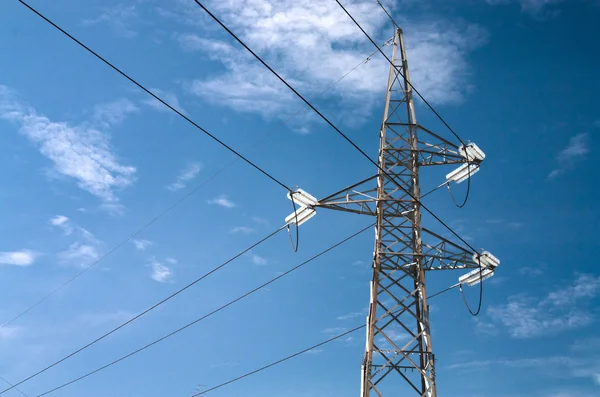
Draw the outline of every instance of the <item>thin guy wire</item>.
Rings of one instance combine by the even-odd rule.
[[[201,392],[195,394],[190,397],[196,397],[207,393],[250,376],[277,365],[289,360],[309,351],[334,341],[359,330],[365,327],[366,323],[350,330],[319,343],[312,346],[308,348],[288,356],[284,358],[242,375],[225,382]]]
[[[213,14],[198,0],[194,0],[203,10],[225,30],[239,43],[247,50],[297,96],[339,134],[368,160],[387,176],[391,182],[392,182],[414,200],[425,210],[462,242],[470,248],[475,254],[477,251],[470,244],[444,222],[410,192],[394,179],[376,162],[326,117],[307,100],[259,56],[251,49],[236,35]]]
[[[23,391],[18,388],[15,387],[16,392],[17,391],[22,395],[25,397],[29,397],[28,395],[23,392]],[[5,377],[0,376],[0,379],[12,387],[14,387],[9,381],[4,378]]]
[[[28,377],[16,383],[11,387],[0,391],[0,395],[4,393],[41,374],[86,349],[129,324],[168,301],[217,271],[223,268],[228,264],[269,239],[281,231],[285,229],[286,225],[284,225],[252,245],[203,275],[165,298],[147,309],[89,343],[57,361]]]
[[[408,83],[412,89],[421,99],[437,117],[462,144],[466,146],[464,142],[460,137],[433,107],[409,81]],[[378,46],[371,37],[348,11],[344,6],[339,0],[335,0],[337,3],[344,11],[368,39],[376,46]],[[379,51],[387,60],[394,68],[395,66],[390,59],[383,51],[379,50]],[[400,71],[397,72],[401,77],[405,78]]]
[[[377,1],[378,4],[386,14],[396,28],[400,28],[399,26],[391,15],[387,10],[383,4],[378,0]]]
[[[467,203],[470,195],[471,185],[471,172],[470,167],[471,161],[468,164],[468,183],[466,195],[462,204],[458,204],[448,183],[448,187],[451,198],[457,208],[463,208]],[[443,119],[413,85],[410,81],[406,81],[416,93],[448,128],[461,143],[466,146],[464,142]],[[376,0],[378,4],[388,17],[396,28],[400,30],[399,26],[391,15],[380,1]],[[354,18],[350,14],[340,2],[336,0],[338,4],[342,7],[347,14],[368,38],[374,43],[370,36],[366,33]],[[392,66],[395,66],[385,53],[380,51]],[[397,73],[404,78],[403,74],[397,69]]]
[[[0,325],[0,329],[9,325],[33,309],[58,292],[117,250],[130,241],[188,198],[195,193],[202,187],[214,179],[227,169],[238,161],[239,157],[234,157],[234,159],[204,181],[187,194],[152,219],[125,239],[88,266],[83,269],[71,278],[35,303],[11,319]],[[315,97],[319,97],[323,95],[335,86],[361,66],[370,60],[377,52],[377,49],[366,58],[351,69],[337,80],[328,86]],[[259,144],[263,142],[273,134],[279,130],[275,128],[264,135],[252,145],[248,149],[253,149]],[[303,107],[299,109],[289,117],[281,122],[283,126],[295,117],[304,111]],[[291,244],[296,252],[298,244]],[[381,45],[383,46],[387,45],[391,39]]]
[[[345,243],[357,236],[370,229],[374,224],[368,226],[338,242],[278,276],[273,278],[266,282],[222,306],[203,316],[152,342],[140,348],[109,363],[72,380],[43,393],[35,397],[42,397],[79,381],[105,369],[122,361],[184,330],[223,310],[237,302],[262,289],[295,271],[323,255]]]
[[[262,367],[237,377],[206,390],[193,395],[190,397],[196,397],[240,380],[250,376],[291,359],[316,348],[320,347],[366,327],[366,323],[343,333],[305,349]],[[427,298],[430,299],[447,291],[459,285],[457,284],[433,295]],[[394,313],[388,313],[381,317],[384,318]],[[403,310],[402,308],[397,311]],[[40,395],[35,397],[41,397]]]
[[[191,119],[145,87],[137,81],[87,46],[38,11],[22,0],[17,0],[26,7],[69,38],[83,48],[131,82],[182,118],[231,152],[251,166],[285,189],[291,192],[291,189],[269,173],[267,172],[237,151],[199,125]]]

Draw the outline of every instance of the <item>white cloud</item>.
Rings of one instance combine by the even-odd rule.
[[[335,319],[342,321],[354,319],[360,317],[366,317],[366,313],[364,312],[352,312],[342,315],[339,316]]]
[[[557,155],[557,167],[548,174],[548,179],[553,179],[566,173],[574,168],[576,164],[585,159],[589,151],[589,134],[585,133],[581,133],[570,138],[568,145]]]
[[[41,153],[54,164],[54,172],[75,179],[79,187],[109,203],[118,201],[114,191],[128,186],[133,183],[136,170],[135,167],[120,164],[110,145],[108,136],[95,128],[85,123],[77,126],[72,126],[65,122],[53,122],[48,118],[37,113],[35,109],[26,106],[18,102],[10,90],[4,86],[0,86],[0,118],[14,122],[19,125],[19,132],[37,146]]]
[[[100,257],[99,249],[103,243],[95,237],[92,233],[85,229],[80,227],[75,228],[79,233],[78,241],[73,242],[67,249],[59,254],[60,258],[64,263],[80,267],[86,267],[91,265],[97,261]]]
[[[174,191],[179,190],[185,187],[187,182],[197,177],[202,168],[201,164],[197,162],[189,162],[180,172],[176,179],[176,181],[166,187],[169,190]]]
[[[238,226],[231,229],[230,228],[230,233],[235,234],[240,233],[245,234],[249,234],[254,232],[254,229],[244,226]]]
[[[464,372],[491,370],[498,371],[501,367],[503,371],[506,368],[516,370],[526,370],[530,372],[534,372],[537,376],[545,376],[551,378],[573,378],[578,379],[585,378],[595,381],[600,373],[600,357],[595,353],[590,354],[577,354],[576,356],[558,355],[542,357],[528,357],[524,358],[472,361],[452,364],[447,367],[451,370],[456,370]]]
[[[512,337],[523,339],[540,336],[556,334],[566,330],[587,326],[594,321],[593,313],[588,310],[585,304],[600,293],[600,277],[585,275],[580,275],[572,284],[549,293],[542,299],[536,299],[521,295],[511,297],[506,305],[489,307],[487,313],[493,323],[488,323],[480,320],[477,327],[482,331],[490,330],[495,331],[496,326],[502,325]]]
[[[485,0],[487,4],[494,5],[501,5],[505,4],[516,3],[520,5],[522,11],[534,15],[539,15],[549,7],[558,4],[564,0]]]
[[[173,265],[178,263],[177,259],[171,257],[167,257],[165,260],[169,263]]]
[[[63,230],[66,235],[70,235],[72,233],[73,229],[73,228],[69,220],[69,218],[63,215],[57,215],[55,216],[49,220],[49,223],[54,226],[59,227]]]
[[[227,208],[233,208],[237,206],[237,204],[236,204],[230,200],[225,195],[221,195],[207,202],[210,204],[212,204],[221,206]]]
[[[81,267],[85,267],[89,265],[95,261],[99,258],[99,254],[96,246],[89,244],[77,242],[71,244],[67,250],[61,253],[61,258],[66,262],[70,262],[77,265]]]
[[[185,115],[188,113],[185,110],[181,105],[179,99],[176,94],[156,88],[151,88],[150,91],[160,98],[172,107],[177,110],[181,113]],[[146,105],[152,106],[151,107],[158,111],[165,112],[173,112],[171,110],[155,98],[150,98],[143,101]]]
[[[233,0],[211,1],[211,7],[224,22],[296,88],[309,97],[314,95],[339,78],[373,52],[374,48],[335,2],[316,2],[309,0],[256,0],[245,3],[243,7]],[[293,109],[289,106],[299,103],[290,91],[261,65],[254,61],[242,47],[211,37],[202,37],[193,32],[176,36],[184,51],[202,51],[211,59],[220,61],[227,70],[222,74],[194,80],[186,86],[190,92],[219,105],[229,107],[237,111],[259,113],[265,117],[287,117]],[[469,89],[467,54],[485,41],[486,34],[481,27],[452,22],[418,23],[408,20],[403,22],[413,83],[433,104],[461,102]],[[330,93],[338,97],[355,113],[359,110],[366,113],[385,90],[388,66],[382,56],[376,56],[349,75]],[[360,0],[348,4],[348,8],[378,43],[384,42],[393,32],[386,30],[389,20],[374,1]]]
[[[324,350],[319,348],[315,348],[306,352],[306,354],[317,355],[321,354],[323,351]]]
[[[164,265],[159,262],[154,260],[151,264],[152,271],[151,278],[156,281],[162,283],[166,283],[172,280],[173,274],[172,270],[168,266]]]
[[[269,262],[264,258],[258,255],[254,254],[252,254],[252,262],[256,265],[261,265],[259,266],[265,265]]]
[[[269,221],[261,217],[255,216],[253,216],[252,219],[257,225],[269,226],[270,225]]]
[[[522,267],[518,269],[518,273],[521,275],[530,276],[538,276],[544,273],[543,272],[539,267]]]
[[[99,207],[101,210],[106,212],[112,216],[117,217],[123,216],[124,215],[126,211],[126,207],[120,203],[116,202],[109,202],[107,203],[102,203]]]
[[[542,301],[542,305],[561,306],[573,305],[578,300],[585,298],[594,298],[600,291],[600,277],[585,274],[581,274],[577,278],[571,285],[556,291],[549,293],[545,300]]]
[[[22,250],[18,251],[0,252],[0,265],[28,266],[32,264],[35,261],[37,254],[29,250]]]
[[[105,128],[122,123],[128,115],[140,111],[133,102],[125,98],[121,98],[112,102],[98,105],[94,107],[93,116],[93,120],[100,126]]]
[[[121,37],[130,38],[137,36],[137,32],[131,28],[132,23],[140,16],[135,6],[130,5],[119,4],[111,8],[105,8],[97,18],[91,19],[87,19],[82,22],[84,26],[89,26],[97,24],[107,24],[111,31],[116,35]]]
[[[144,239],[138,240],[139,239],[137,239],[131,240],[135,247],[138,251],[143,251],[153,244],[153,242]]]
[[[5,326],[7,327],[0,328],[0,342],[3,341],[7,340],[12,339],[18,336],[19,332],[19,328]]]

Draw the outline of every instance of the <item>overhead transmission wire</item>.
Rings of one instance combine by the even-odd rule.
[[[281,231],[285,229],[287,225],[284,225],[269,234],[238,253],[232,257],[206,273],[196,279],[145,310],[116,327],[71,353],[56,361],[24,379],[14,384],[9,388],[0,391],[0,395],[32,379],[90,347],[124,327],[165,303],[214,273],[220,270],[233,261],[271,238]]]
[[[82,380],[114,365],[155,345],[221,311],[237,302],[262,289],[295,271],[323,255],[347,242],[361,234],[373,226],[375,224],[371,224],[322,251],[278,276],[266,282],[207,314],[181,327],[174,331],[143,346],[142,347],[98,368],[35,396],[36,397],[42,397]],[[341,338],[366,326],[366,323],[350,330],[328,339],[324,341],[260,368],[220,384],[212,388],[196,394],[192,397],[212,391],[247,377],[298,356],[306,352]],[[458,286],[460,284],[456,284],[428,297],[429,300]],[[386,314],[382,318],[395,314],[405,309],[400,309],[394,312]]]
[[[209,137],[267,177],[288,191],[292,191],[289,187],[250,160],[230,146],[208,131],[177,109],[155,94],[143,85],[106,59],[100,55],[42,14],[23,0],[17,0],[26,7],[69,38],[118,73],[142,90],[155,99]]]
[[[197,397],[236,382],[243,379],[290,360],[314,349],[318,348],[355,332],[367,326],[366,324],[362,324],[328,339],[289,355],[281,359],[272,362],[268,364],[221,383],[215,386],[195,394],[189,397]],[[429,300],[458,286],[458,284],[439,292],[427,298]],[[400,309],[396,311],[388,313],[381,317],[382,319],[390,315],[394,315],[405,309]],[[42,397],[39,395],[35,397]]]
[[[399,188],[415,201],[432,216],[456,237],[467,246],[475,253],[478,253],[471,245],[433,212],[397,181],[375,161],[354,142],[336,126],[301,94],[282,77],[258,55],[249,47],[217,17],[198,0],[193,0],[201,8],[230,35],[285,85],[320,117],[352,146],[364,156],[369,161],[373,164]]]
[[[297,270],[327,253],[342,245],[373,227],[374,223],[360,230],[332,245],[292,268],[260,285],[231,301],[193,321],[188,323],[180,328],[153,341],[136,350],[129,353],[111,362],[85,374],[36,396],[37,397],[42,397],[86,378],[118,363],[159,343],[198,323],[240,301]]]
[[[7,380],[4,377],[0,376],[0,379],[12,387],[14,387],[12,383],[11,383]],[[25,397],[29,397],[28,395],[18,388],[15,387],[15,390]]]
[[[467,146],[461,138],[416,88],[407,79],[403,79],[409,84],[411,88],[436,116],[460,142],[465,147],[465,154],[469,160],[469,156],[466,150]],[[377,44],[339,0],[334,0],[368,39],[373,44],[377,47]],[[467,301],[461,286],[460,290],[467,309],[472,316],[477,316],[480,312],[482,306],[483,294],[483,279],[480,283],[480,288],[478,308],[475,312],[472,311]],[[447,185],[452,199],[457,207],[462,208],[467,202],[469,197],[471,185],[471,170],[470,168],[471,162],[469,161],[467,166],[468,176],[468,183],[466,195],[462,204],[458,205],[453,195],[449,184]],[[480,277],[481,278],[483,270],[480,262],[479,255],[474,248],[450,229],[449,230],[470,248],[474,251],[479,261]],[[376,1],[392,21],[395,26],[399,29],[398,25],[380,1]],[[385,58],[392,67],[396,68],[391,59],[378,47],[378,50]],[[420,205],[425,209],[439,221],[443,224],[437,217],[422,204]],[[404,75],[397,69],[397,73],[404,78]]]
[[[465,154],[467,145],[462,139],[454,130],[425,98],[414,86],[411,82],[406,79],[404,80],[426,105],[459,141],[465,148]],[[377,47],[377,44],[339,0],[335,0],[337,3],[354,23],[368,39],[372,43]],[[470,195],[471,181],[471,172],[470,167],[467,169],[468,173],[468,182],[467,191],[463,203],[459,205],[456,201],[448,183],[448,188],[454,204],[459,208],[463,208],[466,204]],[[391,66],[395,68],[397,73],[404,78],[403,73],[395,67],[397,66],[392,61],[382,50],[378,48],[378,52],[382,54]],[[397,29],[401,29],[399,26],[387,10],[379,0],[376,0],[379,5],[390,19]],[[472,164],[469,160],[468,165]]]
[[[96,260],[32,305],[9,320],[0,325],[0,329],[4,328],[23,316],[74,281],[100,262],[147,229],[157,221],[198,191],[201,188],[209,182],[214,179],[231,166],[237,162],[240,158],[236,156],[232,161],[227,164],[173,204],[164,210]],[[369,61],[377,52],[377,49],[347,72],[337,80],[332,83],[319,93],[316,97],[322,96],[362,65]],[[279,129],[275,128],[264,135],[252,145],[249,149],[253,148],[264,141]],[[280,123],[284,125],[305,110],[301,108]],[[292,241],[292,248],[297,252],[299,240],[297,236],[295,245]],[[25,2],[21,2],[26,6],[47,21],[49,21],[27,5]],[[392,39],[390,39],[381,46],[387,45]],[[295,206],[293,201],[292,203],[295,212]],[[298,234],[298,230],[296,230],[296,237]],[[80,43],[76,39],[75,43]]]

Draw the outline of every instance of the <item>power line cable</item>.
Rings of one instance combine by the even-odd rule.
[[[7,380],[4,377],[0,376],[0,379],[12,387],[14,387],[12,383],[11,383]],[[29,397],[28,395],[23,392],[23,391],[18,388],[15,387],[15,390],[25,397]]]
[[[23,0],[17,0],[31,11],[51,25],[105,64],[114,70],[142,90],[202,132],[261,173],[285,189],[291,192],[290,188],[266,171],[214,135],[209,132],[180,111],[169,104],[157,95],[152,92],[140,83],[80,41],[31,6]]]
[[[405,79],[405,81],[411,88],[436,116],[449,130],[460,142],[466,148],[466,144],[462,139],[451,127],[435,109],[414,86],[411,82]],[[337,3],[368,39],[378,48],[378,52],[382,54],[392,67],[394,67],[399,75],[404,78],[404,75],[396,67],[390,58],[378,47],[376,43],[344,6],[339,0],[335,0]],[[455,205],[459,208],[463,208],[466,204],[470,195],[471,181],[471,174],[470,165],[472,162],[468,161],[468,185],[466,195],[463,203],[459,205],[456,201],[450,189],[450,194]],[[377,2],[396,27],[398,30],[400,28],[388,11],[379,0]]]
[[[411,82],[407,81],[411,88],[436,116],[462,144],[466,146],[464,142],[460,137],[434,108],[414,86]],[[335,0],[348,16],[362,32],[377,48],[377,45],[371,37],[362,27],[357,21],[349,12],[339,0]],[[394,68],[395,66],[391,60],[382,50],[378,50]],[[380,2],[378,1],[380,5],[384,10],[389,17],[393,20],[390,15]],[[397,71],[400,76],[404,78],[404,75],[399,71]],[[398,26],[395,22],[393,23]]]
[[[307,348],[264,366],[227,381],[219,384],[213,387],[193,395],[190,397],[197,397],[243,379],[289,360],[309,351],[339,339],[366,327],[366,324],[363,324],[319,343]],[[427,298],[431,299],[460,285],[456,284]],[[388,313],[381,318],[383,318],[396,313],[405,309],[400,309],[393,313]],[[41,397],[40,395],[35,397]]]
[[[473,312],[467,300],[463,290],[461,284],[459,284],[459,289],[464,302],[469,312],[473,317],[477,317],[481,311],[483,298],[483,269],[481,263],[480,257],[478,257],[479,269],[479,277],[480,281],[479,296],[478,306],[475,312]]]
[[[84,379],[92,375],[116,364],[138,353],[143,351],[152,346],[159,343],[172,336],[192,326],[217,313],[223,310],[237,302],[249,296],[273,283],[295,271],[323,255],[329,252],[361,234],[374,226],[374,223],[351,235],[322,251],[303,262],[281,274],[275,277],[222,306],[203,316],[152,342],[107,364],[54,388],[36,396],[41,397]]]
[[[274,236],[281,231],[285,229],[287,225],[284,225],[237,254],[185,286],[181,288],[147,309],[106,333],[57,361],[49,365],[30,376],[16,383],[9,388],[0,391],[0,395],[43,373],[95,344],[105,338],[131,323],[158,307],[165,303],[186,290],[224,267],[228,264],[251,250]]]
[[[415,201],[432,216],[456,237],[467,246],[475,253],[477,253],[475,249],[464,239],[444,222],[410,192],[397,181],[375,161],[335,125],[314,106],[270,66],[258,55],[251,49],[217,17],[211,12],[198,0],[194,0],[204,11],[253,56],[274,75],[308,106],[352,146],[361,153],[364,157],[378,168],[382,172],[399,188]]]
[[[399,26],[391,15],[387,10],[383,4],[378,0],[376,0],[378,4],[382,9],[388,17],[392,23],[396,28],[400,28]]]
[[[239,160],[239,157],[234,157],[234,159],[198,185],[192,190],[156,216],[110,250],[55,289],[32,305],[1,325],[0,329],[4,328],[26,314],[52,296],[74,281],[100,262],[147,229],[157,221],[175,208],[209,182],[214,179]],[[377,49],[363,60],[352,68],[338,79],[332,83],[319,93],[316,97],[322,96],[352,73],[362,65],[368,62],[377,52]],[[256,141],[249,149],[253,149],[259,144],[263,142],[279,129],[273,128]],[[304,108],[299,107],[297,111],[281,122],[283,126],[304,111]],[[293,249],[297,252],[298,242],[292,244]],[[393,39],[388,39],[382,46],[386,45]],[[298,230],[296,234],[298,237]]]
[[[363,324],[350,330],[321,342],[310,347],[285,357],[281,359],[242,375],[225,382],[201,392],[195,394],[190,397],[196,397],[202,395],[243,379],[289,360],[309,351],[339,339],[345,336],[364,328],[367,324]]]

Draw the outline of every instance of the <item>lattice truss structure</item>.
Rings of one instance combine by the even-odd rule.
[[[377,174],[319,201],[300,189],[294,199],[301,209],[287,218],[289,222],[300,224],[312,217],[318,207],[376,216],[375,244],[366,340],[366,350],[362,367],[362,384],[361,397],[390,395],[397,396],[405,395],[436,396],[435,361],[430,338],[429,310],[426,295],[425,272],[434,270],[479,269],[470,273],[471,280],[483,277],[481,269],[485,269],[486,278],[493,274],[493,266],[483,267],[480,256],[421,226],[419,171],[421,167],[454,164],[459,166],[457,170],[447,175],[448,183],[463,181],[476,172],[484,155],[474,144],[456,145],[417,124],[411,84],[402,30],[397,28],[393,43],[392,63],[389,74],[383,120],[380,132],[380,145],[378,162],[381,169]]]

